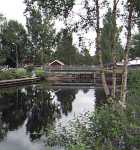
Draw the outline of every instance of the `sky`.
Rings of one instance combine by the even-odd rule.
[[[16,20],[24,25],[26,24],[26,20],[23,14],[24,10],[25,10],[25,6],[23,2],[23,0],[0,0],[0,13],[2,13],[9,21],[9,19],[13,19]]]

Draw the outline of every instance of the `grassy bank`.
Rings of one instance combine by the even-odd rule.
[[[29,68],[26,69],[22,68],[18,68],[16,69],[4,70],[0,70],[0,80],[5,80],[18,79],[23,78],[32,77],[33,73],[32,72],[33,69],[27,69]],[[36,77],[40,77],[44,78],[45,76],[45,71],[43,69],[37,68],[38,69],[34,69],[34,72]]]

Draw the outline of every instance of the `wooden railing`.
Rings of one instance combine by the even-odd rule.
[[[94,66],[70,66],[72,65],[68,66],[64,65],[66,66],[57,66],[59,67],[55,66],[50,66],[52,67],[47,66],[46,69],[46,70],[53,71],[90,71],[97,70],[98,67]]]
[[[57,66],[59,67],[55,66],[46,66],[45,69],[47,72],[92,72],[99,71],[99,72],[103,70],[99,67],[101,66],[84,66],[80,65],[82,66],[73,65],[75,66],[69,65],[70,66],[66,65],[64,66]],[[105,73],[106,72],[110,72],[111,74],[112,70],[112,67],[108,66],[107,66],[105,67],[104,68]],[[122,69],[118,67],[117,70],[118,73],[120,73]]]

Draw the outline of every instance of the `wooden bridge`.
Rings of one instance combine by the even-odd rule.
[[[100,66],[62,66],[56,67],[52,66],[54,67],[46,67],[46,74],[48,75],[48,79],[55,82],[55,84],[63,83],[64,84],[79,83],[79,85],[86,83],[97,83],[101,84],[101,76],[102,68],[101,70]],[[107,78],[107,82],[110,84],[112,84],[112,68],[110,67],[105,67],[104,70],[106,74]],[[116,73],[117,71],[117,82],[120,82],[121,80],[122,69],[121,68],[117,68]]]

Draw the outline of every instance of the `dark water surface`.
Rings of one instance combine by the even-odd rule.
[[[92,88],[87,87],[85,88],[70,87],[72,88],[64,87],[48,87],[44,85],[33,85],[29,86],[14,88],[1,89],[0,92],[0,150],[43,150],[47,149],[44,144],[45,138],[50,129],[55,128],[58,123],[67,124],[70,119],[71,121],[74,117],[79,115],[88,111],[94,111],[96,101],[96,97],[98,97],[98,100],[102,99],[102,91]]]

